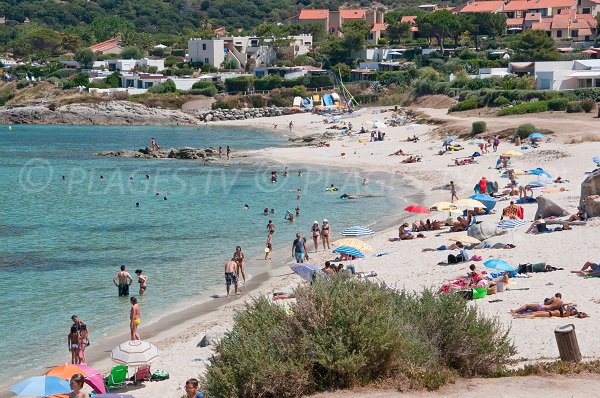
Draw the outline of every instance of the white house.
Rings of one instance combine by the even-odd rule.
[[[274,75],[282,77],[285,79],[294,79],[303,77],[307,75],[323,75],[328,74],[326,70],[315,67],[309,66],[297,66],[293,67],[256,67],[254,70],[254,77],[261,78]]]
[[[540,62],[536,62],[534,67],[537,89],[560,90],[583,88],[600,87],[600,60],[592,59],[588,60],[558,61]]]
[[[406,48],[379,48],[367,48],[357,52],[353,56],[354,58],[363,59],[371,61],[392,60],[402,58],[407,50]]]
[[[137,67],[149,68],[150,67],[156,67],[158,72],[165,70],[165,59],[156,59],[144,58],[139,60],[133,59],[114,59],[99,61],[95,61],[93,67],[96,69],[103,69],[111,71],[128,72],[133,71]]]

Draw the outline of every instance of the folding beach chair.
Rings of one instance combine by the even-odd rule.
[[[119,365],[112,368],[108,377],[106,380],[106,386],[108,390],[110,390],[116,387],[124,387],[127,391],[127,382],[126,384],[127,377],[128,367],[124,365]]]

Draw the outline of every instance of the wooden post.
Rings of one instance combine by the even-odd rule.
[[[557,343],[561,360],[571,362],[581,362],[582,358],[578,344],[575,331],[575,327],[573,324],[561,325],[555,329],[555,336]]]

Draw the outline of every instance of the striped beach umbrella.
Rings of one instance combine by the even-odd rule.
[[[506,220],[501,221],[497,228],[504,229],[511,229],[519,227],[525,225],[525,221],[518,219],[506,219]]]
[[[353,226],[343,230],[342,233],[343,236],[366,236],[374,234],[374,231],[367,227],[363,226]]]
[[[290,268],[303,279],[308,282],[312,282],[313,278],[315,274],[321,274],[323,273],[320,267],[316,265],[307,263],[297,263],[289,266]]]
[[[349,246],[342,246],[337,248],[332,251],[334,253],[344,254],[355,257],[359,258],[363,258],[365,257],[363,253],[359,250],[353,247]]]

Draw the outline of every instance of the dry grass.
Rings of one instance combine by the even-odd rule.
[[[584,134],[569,137],[566,142],[568,144],[580,144],[586,142],[600,142],[600,136],[599,134],[589,133],[582,133]]]
[[[508,370],[497,375],[501,377],[512,376],[529,376],[536,375],[543,376],[556,374],[565,375],[588,373],[596,374],[600,373],[600,360],[593,360],[595,361],[575,363],[559,361],[549,362],[543,362],[530,365],[526,365],[522,368],[514,370]]]

